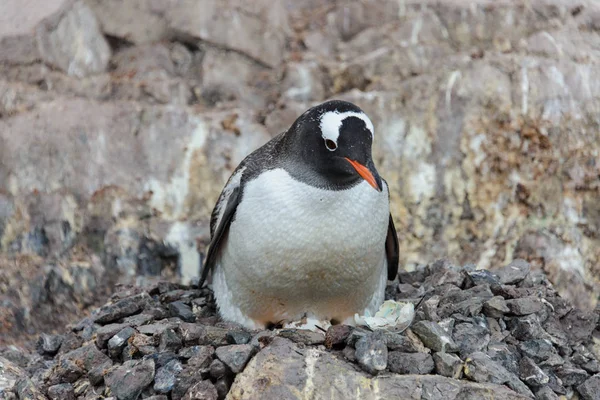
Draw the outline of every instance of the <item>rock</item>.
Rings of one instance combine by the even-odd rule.
[[[320,332],[315,332],[310,330],[298,329],[283,329],[278,332],[278,336],[280,336],[291,340],[297,343],[302,343],[307,345],[311,345],[322,344],[325,342],[325,335]]]
[[[195,384],[207,378],[208,376],[207,372],[199,369],[193,366],[184,366],[183,370],[177,375],[175,386],[171,393],[171,399],[176,400],[182,399],[190,388]]]
[[[216,327],[212,326],[204,326],[203,336],[199,337],[198,344],[203,345],[207,345],[218,346],[227,344],[227,336],[228,330],[226,329]]]
[[[513,345],[509,345],[505,343],[490,343],[488,347],[487,355],[494,361],[498,362],[505,368],[512,373],[516,375],[519,373],[519,361],[521,357],[517,348]]]
[[[558,394],[557,396],[552,389],[547,386],[545,386],[541,388],[535,393],[536,397],[535,396],[536,400],[559,400]]]
[[[421,352],[429,352],[429,349],[425,348],[425,347],[419,338],[409,329],[402,335],[394,333],[388,332],[384,332],[386,343],[389,350],[394,350],[402,352],[410,353]]]
[[[77,349],[73,350],[68,353],[64,354],[60,357],[61,361],[69,362],[75,364],[84,371],[89,371],[96,367],[103,365],[111,361],[110,358],[98,350],[94,344],[89,344]]]
[[[101,308],[96,315],[93,316],[95,322],[102,324],[107,324],[122,318],[130,316],[140,311],[151,298],[145,293],[142,293],[137,295],[117,301],[116,303],[107,305]]]
[[[539,387],[543,386],[549,382],[549,377],[537,366],[533,360],[528,357],[523,357],[520,362],[519,376],[521,380],[531,387]]]
[[[419,337],[425,346],[436,352],[458,352],[458,347],[449,333],[445,331],[439,324],[429,321],[419,321],[411,327],[412,331]]]
[[[41,334],[38,341],[38,351],[40,354],[55,355],[58,351],[63,341],[63,336],[59,335],[55,335]]]
[[[121,330],[110,339],[107,344],[108,346],[108,353],[111,358],[117,358],[121,354],[123,349],[126,345],[129,338],[136,333],[135,329],[130,327],[126,327]]]
[[[569,333],[568,337],[571,344],[577,344],[589,338],[592,332],[595,328],[600,316],[596,313],[589,312],[585,312],[581,310],[573,310],[560,320],[564,330]]]
[[[467,377],[477,382],[488,382],[498,384],[505,384],[512,389],[524,395],[533,397],[533,393],[528,389],[526,385],[521,382],[518,377],[507,370],[501,365],[493,360],[485,354],[480,352],[476,352],[468,356],[465,362],[464,372]]]
[[[394,351],[389,353],[388,358],[388,366],[390,371],[401,374],[414,374],[423,375],[431,373],[435,367],[433,359],[431,355],[423,353],[403,353]]]
[[[529,340],[524,342],[520,343],[519,348],[523,355],[528,357],[532,359],[538,363],[546,361],[550,359],[560,357],[557,352],[552,343],[547,340]]]
[[[582,383],[588,379],[589,375],[585,370],[574,367],[570,365],[565,364],[558,367],[554,369],[554,372],[561,381],[563,386],[576,386]]]
[[[215,379],[217,379],[221,378],[227,374],[227,368],[223,362],[217,359],[216,359],[211,362],[209,369],[210,369],[210,376]]]
[[[251,334],[245,331],[229,331],[226,336],[227,340],[229,344],[245,344],[249,343],[252,338]]]
[[[49,387],[47,391],[50,400],[75,400],[75,396],[73,386],[68,383],[60,384]]]
[[[96,73],[102,72],[106,69],[111,53],[108,45],[98,28],[98,24],[93,13],[83,2],[75,2],[67,0],[53,0],[37,8],[33,14],[25,12],[16,1],[7,2],[4,14],[7,18],[0,24],[4,28],[0,33],[0,61],[18,63],[30,63],[40,59],[47,63],[59,68],[71,75],[81,77]],[[79,37],[78,41],[72,41],[72,37]]]
[[[530,264],[526,261],[521,259],[516,259],[506,266],[493,272],[499,277],[500,283],[505,284],[513,285],[518,283],[522,281],[526,278],[529,273],[531,268]]]
[[[486,349],[490,341],[490,334],[488,328],[475,324],[463,323],[455,326],[453,336],[454,342],[458,344],[460,353],[463,358],[470,354],[476,352]]]
[[[170,329],[175,329],[176,325],[171,323],[160,321],[162,322],[157,322],[152,324],[144,325],[137,327],[138,332],[147,335],[155,335],[160,336],[165,330]]]
[[[160,334],[159,351],[162,352],[169,351],[173,352],[177,352],[182,346],[182,341],[180,337],[176,334],[174,330],[170,329],[166,329]]]
[[[181,301],[177,301],[169,304],[169,310],[172,316],[178,317],[187,322],[193,322],[196,318],[190,307]]]
[[[577,390],[583,400],[598,400],[600,397],[600,374],[588,378],[585,382],[584,382],[577,387]]]
[[[341,399],[355,398],[357,393],[362,398],[375,398],[377,394],[382,398],[401,398],[408,393],[418,393],[418,398],[423,393],[432,393],[431,399],[439,400],[446,399],[458,399],[468,395],[472,398],[484,398],[493,392],[495,400],[514,400],[527,398],[503,386],[462,381],[456,381],[442,376],[422,375],[418,377],[393,374],[389,376],[373,377],[363,372],[355,370],[352,366],[325,351],[314,348],[301,349],[294,343],[286,339],[277,337],[253,358],[243,372],[237,376],[228,395],[230,399],[258,398],[265,399],[294,397],[293,393],[304,393],[307,382],[313,382],[308,388],[311,392],[310,396],[314,398]],[[263,384],[266,382],[277,382],[277,384]]]
[[[177,376],[183,369],[181,362],[177,360],[172,360],[163,366],[158,369],[154,378],[154,384],[153,389],[158,393],[166,393],[170,392],[174,388],[176,381]]]
[[[501,283],[497,275],[492,272],[488,270],[475,270],[473,271],[467,271],[467,275],[469,279],[473,284],[475,286],[483,284],[487,284],[491,286],[498,285]]]
[[[198,346],[196,351],[188,360],[187,364],[196,367],[200,369],[207,368],[211,363],[216,350],[211,346]]]
[[[247,344],[243,345],[231,345],[219,347],[215,351],[216,356],[236,374],[241,372],[255,352],[255,349],[252,345]]]
[[[492,318],[500,318],[510,311],[509,307],[503,297],[499,296],[495,296],[490,299],[483,304],[483,312],[488,316]]]
[[[512,335],[517,339],[523,341],[548,338],[547,334],[542,327],[539,321],[539,318],[534,314],[532,314],[527,316],[516,318],[510,321],[511,331]]]
[[[188,390],[183,398],[185,400],[218,400],[218,395],[217,390],[213,384],[209,380],[205,380],[195,384],[190,388]]]
[[[97,386],[103,382],[106,375],[111,369],[114,364],[110,361],[105,362],[105,363],[95,367],[89,371],[87,376],[91,385]]]
[[[463,366],[462,360],[457,356],[453,354],[441,352],[436,352],[433,356],[434,363],[436,372],[440,375],[456,379],[460,378],[462,374]]]
[[[355,347],[356,351],[355,356],[362,369],[372,374],[376,374],[386,369],[388,361],[388,351],[384,335],[379,332],[374,332],[364,336],[356,342]]]
[[[127,324],[109,324],[99,328],[96,332],[96,345],[101,349],[106,348],[109,340],[118,333],[129,326]]]
[[[39,390],[29,378],[24,377],[20,379],[16,382],[16,391],[19,399],[43,400],[47,399]]]
[[[250,5],[236,5],[226,3],[215,5],[184,1],[174,6],[168,7],[165,14],[170,27],[182,35],[188,36],[236,51],[271,67],[277,66],[281,61],[285,44],[286,33],[288,29],[284,3],[280,1],[272,2],[259,1]],[[233,18],[240,22],[234,24],[227,23]]]
[[[119,400],[135,400],[147,386],[151,384],[155,376],[155,365],[153,360],[149,359],[138,361],[127,361],[121,366],[113,371],[105,377],[106,384],[110,389],[112,394],[116,396]]]
[[[22,379],[27,378],[27,372],[5,358],[0,357],[0,394],[11,393],[16,393],[17,382],[18,382]]]
[[[507,300],[506,304],[512,314],[523,316],[539,312],[545,307],[538,298],[532,297],[524,297],[519,299]]]

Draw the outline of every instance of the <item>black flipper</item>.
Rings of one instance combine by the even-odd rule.
[[[391,217],[391,213],[389,217],[389,222],[387,234],[385,242],[385,247],[388,269],[388,280],[394,280],[398,274],[399,254],[399,244],[397,235],[392,216]]]
[[[219,223],[214,232],[209,248],[204,266],[199,283],[199,287],[202,287],[208,275],[209,271],[213,269],[221,246],[221,241],[225,234],[227,232],[235,214],[240,198],[240,186],[236,186],[232,191],[227,201],[224,212]]]

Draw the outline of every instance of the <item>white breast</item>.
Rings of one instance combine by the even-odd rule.
[[[296,312],[312,310],[318,313],[330,308],[364,308],[380,285],[382,269],[385,265],[384,243],[388,225],[389,209],[387,187],[381,192],[375,190],[365,181],[348,190],[336,191],[319,189],[294,180],[284,169],[275,169],[262,174],[245,186],[242,200],[238,206],[217,266],[218,272],[229,293],[218,293],[219,289],[215,286],[218,303],[231,303],[240,309],[242,313],[255,318],[291,317]],[[360,310],[345,310],[352,313]]]

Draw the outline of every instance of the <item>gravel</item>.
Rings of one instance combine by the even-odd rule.
[[[291,340],[303,349],[314,347],[325,348],[370,375],[386,374],[435,374],[450,378],[505,385],[520,394],[541,399],[555,399],[561,395],[576,393],[584,400],[597,400],[600,392],[600,365],[592,337],[598,325],[598,313],[578,310],[559,297],[546,280],[534,286],[529,266],[520,260],[494,273],[457,268],[445,262],[400,274],[400,283],[388,285],[387,295],[399,300],[406,292],[408,284],[425,298],[418,307],[414,324],[401,334],[340,325],[331,326],[325,333],[294,329],[248,331],[236,325],[222,322],[214,316],[214,301],[208,291],[168,283],[116,293],[110,302],[64,332],[56,335],[42,334],[33,345],[37,354],[18,349],[0,349],[0,355],[19,363],[21,375],[6,392],[9,399],[96,399],[95,393],[114,400],[221,399],[226,396],[237,374],[241,374],[254,356],[277,336]],[[201,304],[192,309],[189,304]]]

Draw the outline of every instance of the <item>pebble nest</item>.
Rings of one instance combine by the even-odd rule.
[[[411,272],[399,272],[399,281],[388,285],[385,297],[400,301],[412,301],[417,305],[415,318],[410,328],[400,334],[341,325],[334,326],[323,332],[288,329],[248,331],[218,318],[210,289],[162,282],[146,287],[127,287],[112,296],[110,302],[58,335],[41,334],[36,346],[38,352],[31,354],[13,347],[0,350],[0,397],[4,399],[114,399],[125,400],[146,399],[161,400],[224,399],[237,375],[242,373],[248,362],[277,335],[305,346],[320,346],[370,374],[437,374],[452,378],[505,385],[516,392],[536,399],[556,399],[562,396],[593,400],[600,399],[600,342],[599,309],[589,312],[575,309],[555,291],[542,272],[531,272],[528,262],[517,260],[494,272],[454,266],[445,261],[439,261]]]

